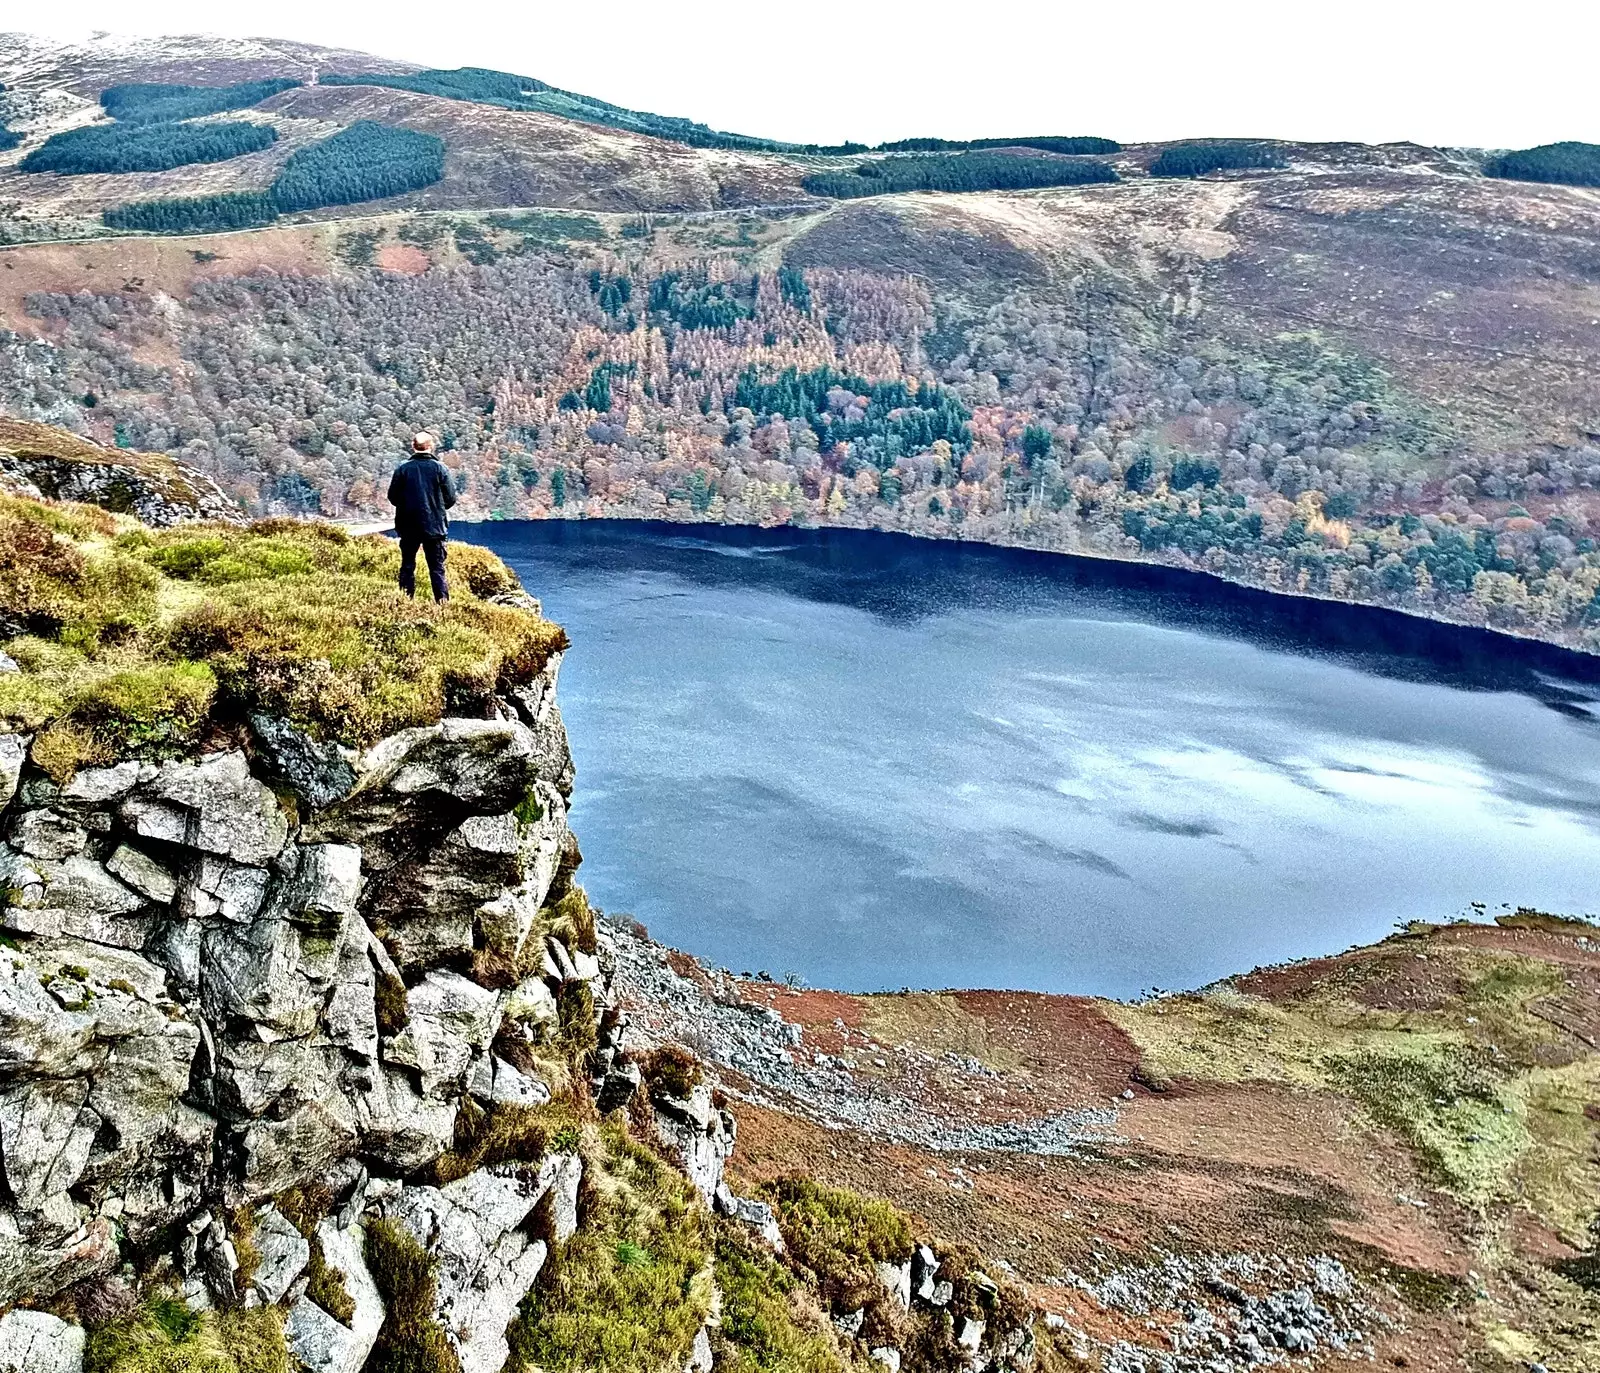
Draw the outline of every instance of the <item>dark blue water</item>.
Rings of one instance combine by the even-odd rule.
[[[1600,711],[1595,660],[1367,609],[1272,597],[1169,571],[844,531],[768,531],[608,522],[467,525],[457,533],[498,550],[571,635],[560,695],[579,770],[573,820],[585,852],[583,879],[597,905],[634,914],[659,938],[731,967],[843,988],[997,986],[1119,995],[1201,984],[1231,971],[1375,939],[1409,918],[1437,920],[1522,904],[1579,914],[1600,909]]]

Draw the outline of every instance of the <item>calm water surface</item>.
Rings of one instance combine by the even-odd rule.
[[[1600,664],[1359,608],[1284,601],[1173,572],[842,531],[758,531],[597,521],[460,526],[506,558],[573,637],[560,688],[579,775],[573,821],[585,851],[584,882],[599,906],[635,914],[659,938],[731,967],[853,990],[908,986],[994,986],[1121,995],[1194,985],[1264,962],[1333,951],[1387,934],[1398,920],[1466,915],[1471,901],[1586,913],[1600,907],[1600,688],[1573,678]]]

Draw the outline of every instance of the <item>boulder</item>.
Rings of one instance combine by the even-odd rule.
[[[735,1196],[725,1182],[720,1182],[715,1190],[714,1198],[715,1208],[724,1215],[739,1222],[752,1230],[777,1252],[783,1253],[784,1245],[775,1212],[767,1203]]]
[[[107,870],[122,882],[155,904],[164,905],[173,901],[177,891],[177,878],[168,869],[141,851],[123,843],[117,847],[106,863]]]
[[[273,793],[250,773],[244,754],[236,750],[207,757],[198,762],[170,762],[161,765],[154,777],[121,805],[121,818],[136,834],[229,857],[241,864],[262,866],[279,853],[287,839],[288,823]]]
[[[688,1099],[661,1096],[653,1098],[655,1124],[662,1140],[707,1204],[711,1203],[722,1177],[723,1165],[734,1150],[736,1123],[731,1115],[713,1105],[710,1088],[703,1083],[695,1087]]]
[[[532,1107],[548,1104],[552,1095],[549,1085],[537,1077],[526,1074],[498,1055],[492,1057],[492,1082],[488,1099],[494,1104],[524,1107]]]
[[[326,1219],[316,1229],[325,1262],[339,1273],[356,1310],[347,1326],[303,1294],[292,1304],[284,1326],[289,1349],[309,1373],[359,1373],[374,1346],[384,1318],[384,1305],[364,1259],[364,1232],[359,1223],[342,1230]]]
[[[898,1264],[882,1262],[875,1263],[875,1270],[880,1281],[885,1288],[893,1302],[903,1310],[908,1310],[910,1306],[911,1288],[911,1260]]]
[[[619,1063],[614,1062],[601,1077],[595,1090],[595,1101],[597,1110],[604,1114],[626,1107],[640,1088],[642,1081],[642,1074],[638,1064],[629,1059]]]
[[[714,1358],[708,1330],[703,1324],[696,1333],[691,1349],[690,1356],[685,1366],[685,1373],[712,1373]]]
[[[120,1258],[113,1221],[100,1217],[75,1228],[68,1222],[56,1224],[49,1219],[20,1216],[14,1211],[0,1206],[0,1302],[11,1303],[23,1297],[45,1298],[71,1285],[115,1268]]]
[[[956,1339],[958,1346],[972,1353],[976,1353],[980,1348],[986,1328],[986,1322],[972,1317],[962,1318]]]
[[[276,1305],[281,1301],[309,1262],[310,1244],[297,1229],[273,1208],[269,1206],[257,1214],[253,1240],[260,1259],[252,1280],[255,1291],[264,1305]]]
[[[404,1070],[388,1067],[374,1073],[367,1088],[355,1100],[363,1151],[387,1170],[402,1174],[410,1173],[443,1152],[453,1140],[458,1101],[454,1098],[426,1097],[413,1086]]]
[[[520,804],[537,777],[534,737],[520,721],[447,718],[438,724],[403,730],[379,742],[352,760],[357,782],[350,793],[310,821],[306,837],[373,846],[378,867],[387,866],[397,855],[426,849],[471,814],[507,814]]]
[[[85,1332],[82,1326],[69,1323],[42,1310],[15,1309],[0,1318],[0,1373],[81,1373],[85,1343]]]
[[[87,1106],[89,1084],[84,1078],[61,1080],[42,1080],[16,1085],[0,1095],[0,1153],[6,1185],[19,1208],[29,1211],[42,1211],[51,1198],[64,1195],[83,1173],[101,1118]]]
[[[425,1096],[462,1084],[475,1055],[486,1050],[500,1024],[499,995],[453,972],[436,971],[428,974],[421,983],[410,989],[407,996],[408,1024],[383,1045],[384,1062],[416,1069]]]
[[[17,791],[31,736],[12,734],[0,735],[0,810],[10,804]]]
[[[61,860],[82,852],[88,842],[88,831],[75,821],[53,809],[37,809],[23,812],[11,827],[11,844],[21,852],[34,859]]]
[[[547,1189],[550,1195],[551,1233],[556,1244],[564,1244],[576,1232],[578,1225],[578,1200],[582,1174],[582,1162],[578,1155],[569,1153],[558,1153],[547,1156],[541,1163],[539,1173],[541,1196]]]
[[[267,774],[290,789],[313,810],[324,809],[347,796],[356,784],[355,770],[341,749],[334,743],[317,741],[285,720],[255,712],[248,718],[260,759]]]
[[[869,1359],[885,1367],[889,1373],[899,1373],[901,1365],[901,1356],[899,1351],[891,1347],[884,1346],[872,1348],[869,1352]]]
[[[124,798],[142,780],[148,780],[156,774],[154,765],[127,760],[108,767],[79,770],[60,791],[61,800],[89,806],[103,805]]]

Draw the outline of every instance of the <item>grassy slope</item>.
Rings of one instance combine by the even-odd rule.
[[[1068,1159],[862,1146],[775,1112],[745,1113],[735,1164],[748,1182],[800,1171],[892,1200],[937,1233],[1009,1259],[1040,1299],[1098,1338],[1152,1338],[1120,1326],[1118,1312],[1045,1281],[1060,1273],[1136,1273],[1166,1256],[1240,1252],[1338,1256],[1366,1281],[1393,1323],[1374,1352],[1416,1368],[1512,1370],[1528,1359],[1591,1373],[1600,1366],[1600,1301],[1592,1271],[1600,1240],[1600,936],[1594,926],[1528,914],[1491,925],[1420,926],[1373,947],[1231,979],[1211,989],[1133,1005],[1031,994],[965,993],[857,998],[750,985],[746,993],[804,1024],[806,1047],[850,1054],[868,1072],[955,1119],[1039,1119],[1062,1109],[1118,1104],[1117,1139]],[[946,1065],[950,1054],[977,1059],[991,1071],[975,1089]]]
[[[333,526],[289,521],[263,522],[247,527],[197,525],[159,533],[93,508],[0,496],[0,611],[20,633],[6,644],[20,671],[0,675],[0,716],[11,729],[35,733],[34,758],[60,779],[82,764],[105,762],[132,752],[155,756],[188,751],[258,709],[287,718],[316,735],[360,746],[394,730],[481,707],[489,694],[533,677],[566,642],[561,629],[527,610],[489,599],[519,589],[514,576],[494,556],[462,547],[451,561],[452,599],[446,606],[406,599],[395,586],[398,547],[382,537],[352,538]]]

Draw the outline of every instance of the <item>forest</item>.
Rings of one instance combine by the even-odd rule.
[[[802,184],[809,193],[841,199],[915,191],[967,191],[1008,190],[1114,182],[1120,179],[1114,169],[1104,162],[1050,157],[1017,156],[976,151],[952,156],[895,156],[861,163],[850,172],[817,173],[804,177]]]
[[[129,203],[103,212],[102,218],[107,227],[124,231],[166,234],[228,231],[265,225],[277,219],[279,212],[270,192],[234,192],[195,197],[160,199]]]
[[[137,201],[103,211],[102,220],[107,227],[128,231],[173,234],[216,232],[263,225],[286,213],[387,197],[435,183],[443,176],[444,143],[435,136],[360,120],[334,136],[293,152],[269,190]]]
[[[1532,632],[1600,651],[1600,555],[1584,496],[1600,488],[1600,444],[1481,453],[1456,444],[1447,420],[1397,392],[1372,362],[1303,333],[1257,339],[1246,354],[1171,330],[1153,341],[1151,318],[1076,278],[1047,300],[1019,290],[975,311],[935,297],[920,280],[839,269],[740,270],[728,260],[570,259],[536,250],[409,277],[358,268],[337,280],[266,275],[198,281],[180,311],[136,293],[29,296],[41,336],[0,335],[0,405],[133,447],[171,452],[202,466],[254,511],[380,512],[386,474],[415,426],[434,426],[463,488],[465,510],[497,518],[578,515],[866,526],[1169,562],[1268,587],[1383,604]]]
[[[1050,136],[1030,136],[1014,138],[989,138],[969,140],[950,140],[939,138],[909,138],[879,145],[873,150],[880,152],[940,152],[979,151],[998,148],[1026,148],[1061,155],[1098,155],[1113,154],[1122,150],[1122,145],[1112,140],[1093,136],[1062,137]]]
[[[325,140],[296,151],[290,156],[272,187],[271,196],[280,213],[384,198],[429,185],[443,177],[445,144],[433,135],[361,120]]]
[[[208,123],[95,124],[55,134],[24,157],[19,165],[21,171],[69,174],[153,172],[193,164],[223,161],[270,147],[278,137],[274,126],[232,120]]]
[[[181,121],[255,105],[274,95],[301,85],[300,81],[290,78],[273,78],[222,86],[207,86],[161,83],[129,83],[112,86],[100,92],[100,104],[108,115],[120,122],[131,124]]]
[[[778,151],[785,146],[769,140],[719,132],[694,121],[633,110],[551,86],[535,79],[483,68],[464,68],[403,74],[328,74],[319,78],[324,85],[375,85],[514,109],[541,112],[665,138],[697,147]]]
[[[1485,175],[1508,179],[1585,186],[1600,186],[1600,145],[1571,141],[1543,145],[1525,150],[1509,152],[1488,161],[1484,167]]]
[[[1182,143],[1165,148],[1149,168],[1149,174],[1158,177],[1196,177],[1220,170],[1236,170],[1282,168],[1286,165],[1281,156],[1268,145],[1261,142],[1201,140]]]

